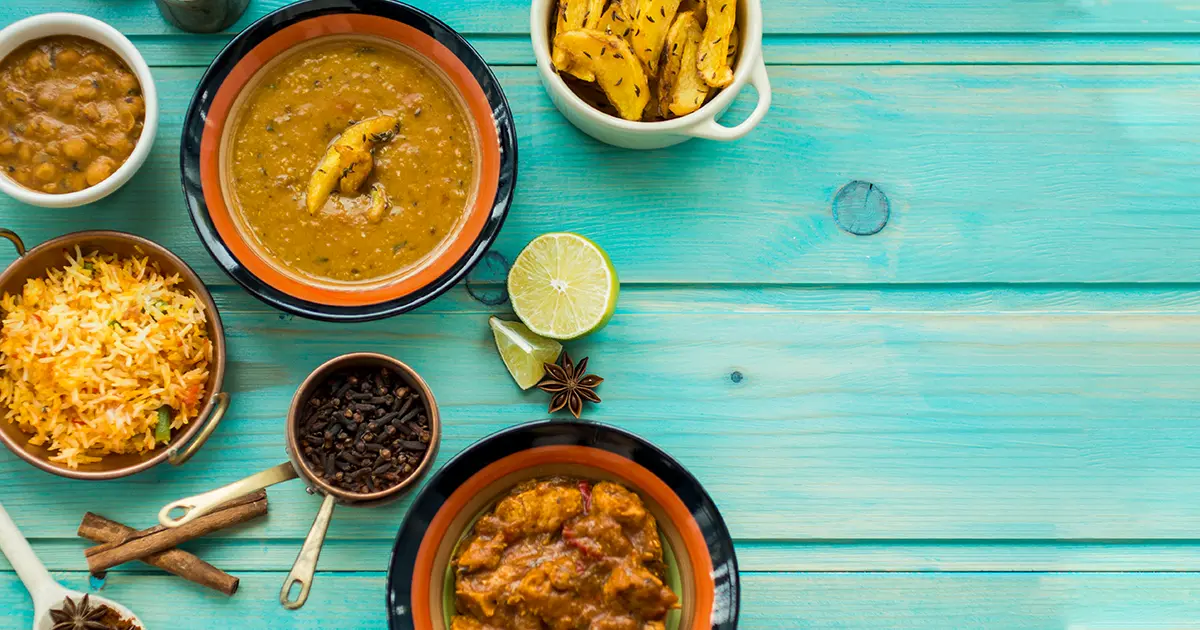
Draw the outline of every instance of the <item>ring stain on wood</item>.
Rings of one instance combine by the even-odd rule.
[[[885,227],[890,217],[890,201],[883,191],[870,182],[855,180],[842,187],[835,196],[833,203],[833,216],[841,229],[852,234],[863,236],[876,234]]]
[[[494,251],[489,251],[468,275],[465,284],[468,293],[477,301],[488,306],[498,306],[507,302],[509,298],[506,286],[506,281],[510,265],[509,261],[502,255]]]

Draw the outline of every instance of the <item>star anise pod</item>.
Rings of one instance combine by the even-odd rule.
[[[106,606],[90,606],[89,596],[85,594],[78,604],[69,597],[65,597],[62,609],[52,609],[49,613],[53,624],[51,630],[110,630],[110,626],[101,620],[108,610]]]
[[[597,375],[586,374],[588,358],[584,358],[576,365],[572,363],[568,353],[564,351],[561,356],[559,364],[544,363],[546,374],[537,386],[552,395],[549,412],[553,413],[565,407],[576,419],[580,417],[584,400],[600,404],[601,398],[595,393],[595,388],[605,380]]]

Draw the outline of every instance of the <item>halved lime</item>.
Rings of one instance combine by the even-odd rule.
[[[493,332],[498,351],[512,377],[522,389],[529,389],[541,380],[545,372],[543,364],[555,362],[562,350],[562,345],[556,341],[537,335],[522,323],[505,321],[492,316],[488,321]]]
[[[568,340],[575,339],[603,328],[611,318],[615,310],[619,291],[619,280],[609,257],[600,247],[590,240],[577,234],[561,232],[544,234],[531,241],[516,259],[509,273],[507,287],[515,314],[535,333],[553,339]]]

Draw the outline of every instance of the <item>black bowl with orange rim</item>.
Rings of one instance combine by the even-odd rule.
[[[330,321],[364,321],[397,315],[429,302],[463,278],[484,255],[497,236],[511,204],[517,177],[517,144],[513,118],[500,84],[481,56],[462,36],[433,16],[411,6],[390,0],[302,0],[266,15],[239,34],[219,54],[203,76],[187,111],[181,144],[182,186],[193,224],[216,263],[241,286],[269,305],[300,316]],[[472,203],[467,208],[454,237],[440,251],[394,281],[367,288],[333,287],[285,273],[253,244],[227,204],[222,185],[221,143],[227,127],[233,126],[235,104],[241,92],[251,86],[256,75],[274,59],[318,37],[359,35],[395,41],[438,69],[463,102],[478,141],[478,178]]]
[[[645,439],[616,427],[585,421],[540,421],[509,428],[485,438],[453,458],[429,481],[412,505],[395,541],[388,576],[387,606],[390,630],[447,630],[453,599],[449,565],[456,547],[479,515],[520,482],[559,475],[617,482],[637,492],[659,525],[671,585],[680,598],[681,609],[668,618],[667,630],[734,630],[737,626],[740,602],[740,586],[733,542],[718,509],[703,487],[681,464]]]

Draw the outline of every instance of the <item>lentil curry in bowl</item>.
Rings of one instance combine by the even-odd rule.
[[[494,241],[511,203],[516,177],[516,140],[511,112],[494,74],[466,40],[435,18],[408,5],[388,0],[303,0],[272,12],[243,31],[220,53],[201,80],[188,112],[181,148],[184,191],[194,225],[217,264],[253,295],[273,306],[302,316],[335,321],[360,321],[395,315],[426,303],[462,279]]]
[[[267,258],[289,272],[317,282],[370,283],[414,267],[455,235],[476,187],[477,141],[462,104],[440,72],[397,44],[381,38],[331,36],[314,42],[264,69],[240,105],[238,120],[227,131],[225,159],[226,190],[242,229]]]
[[[80,191],[98,184],[112,175],[131,155],[142,133],[146,110],[139,80],[121,57],[100,43],[79,36],[61,35],[42,38],[25,43],[0,60],[0,85],[5,89],[0,105],[0,165],[5,175],[27,189],[47,194],[63,194]]]

